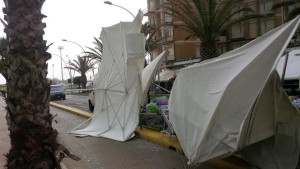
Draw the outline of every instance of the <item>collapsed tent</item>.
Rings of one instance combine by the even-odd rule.
[[[180,70],[178,74],[171,92],[169,104],[170,119],[185,154],[189,158],[189,163],[194,164],[203,162],[212,159],[225,157],[234,153],[239,150],[243,149],[244,158],[253,164],[264,169],[274,168],[283,169],[295,169],[299,157],[300,135],[300,117],[299,113],[292,105],[289,101],[287,96],[282,90],[278,84],[278,76],[275,70],[278,62],[299,24],[299,17],[271,31],[243,46],[237,49],[224,54],[219,57],[201,62]]]
[[[152,79],[154,74],[161,64],[163,60],[169,53],[169,51],[165,51],[161,54],[144,69],[145,53],[145,38],[144,34],[140,33],[143,15],[140,10],[133,22],[124,22],[102,29],[101,38],[103,42],[103,56],[100,70],[95,76],[94,80],[95,106],[92,118],[83,123],[90,121],[90,123],[86,128],[77,130],[82,124],[69,132],[81,136],[92,136],[109,138],[119,141],[126,141],[134,136],[134,132],[139,122],[139,116],[140,106],[143,105]]]
[[[140,32],[142,23],[143,14],[140,10],[133,22],[124,22],[108,27],[102,29],[101,36],[103,43],[103,58],[100,71],[94,83],[95,99],[95,105],[94,112],[89,125],[86,128],[77,130],[70,131],[70,133],[83,136],[90,136],[103,137],[121,141],[128,140],[134,136],[134,132],[139,122],[139,113],[142,96],[140,75],[144,67],[145,51],[145,36]]]

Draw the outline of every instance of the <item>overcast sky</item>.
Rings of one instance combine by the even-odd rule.
[[[65,61],[68,62],[67,54],[71,60],[76,58],[76,55],[82,54],[82,50],[77,44],[60,41],[66,39],[77,43],[86,50],[85,46],[94,47],[92,42],[94,41],[93,37],[99,37],[102,27],[106,27],[117,23],[121,21],[132,21],[133,17],[124,9],[114,6],[104,4],[104,0],[46,0],[43,6],[42,13],[48,17],[43,20],[47,26],[45,30],[44,40],[47,40],[47,44],[54,43],[49,49],[48,52],[52,53],[52,59],[48,61],[48,78],[56,78],[61,79],[60,58],[56,55],[60,55],[60,51],[58,50],[58,46],[63,46],[62,55]],[[147,0],[111,0],[112,3],[123,7],[127,9],[136,16],[140,8],[144,12],[146,9]],[[2,24],[0,24],[0,36],[5,37]],[[69,78],[68,70],[64,69],[64,79]],[[5,79],[0,76],[0,84],[5,83]],[[93,77],[91,72],[87,76],[89,81]],[[1,8],[4,7],[3,1],[0,1]],[[3,14],[1,11],[1,17],[3,20]]]

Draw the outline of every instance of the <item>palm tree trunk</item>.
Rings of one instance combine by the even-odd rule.
[[[7,108],[7,122],[10,133],[11,143],[11,148],[6,156],[7,160],[6,168],[11,169],[48,169],[61,168],[60,163],[55,154],[62,147],[56,142],[58,132],[52,128],[52,121],[53,117],[49,111],[49,97],[50,87],[49,82],[46,77],[47,75],[47,65],[46,61],[50,59],[51,55],[47,51],[46,43],[43,39],[45,24],[41,21],[45,16],[41,14],[41,10],[44,0],[3,0],[6,6],[3,10],[7,24],[4,30],[9,41],[8,59],[9,66],[6,71],[7,75],[7,96],[6,100]]]
[[[208,41],[202,41],[200,48],[200,53],[202,60],[203,61],[207,59],[208,59],[212,58],[217,57],[217,53],[216,44],[215,40],[210,40]]]

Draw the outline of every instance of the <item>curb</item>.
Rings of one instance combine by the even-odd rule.
[[[83,117],[86,118],[90,118],[92,117],[92,113],[91,113],[84,111],[78,109],[63,105],[52,102],[50,102],[50,105],[54,107],[59,108],[61,109],[72,113]]]
[[[150,141],[168,148],[176,151],[182,154],[183,154],[183,150],[176,136],[174,135],[170,135],[165,133],[152,130],[144,128],[139,128],[141,127],[137,128],[135,132],[137,136],[138,136],[145,139]]]
[[[151,130],[144,128],[137,128],[135,132],[137,136],[163,146],[170,149],[175,150],[180,153],[183,153],[183,151],[177,138],[175,135],[169,135],[164,133]],[[67,106],[59,104],[52,102],[50,102],[50,105],[55,107],[83,117],[86,118],[90,118],[92,117],[92,113],[91,113],[74,108]]]

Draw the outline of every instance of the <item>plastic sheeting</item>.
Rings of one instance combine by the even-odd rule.
[[[294,122],[299,119],[299,114],[293,106],[287,103],[287,96],[281,93],[275,79],[274,71],[283,53],[299,24],[299,17],[269,32],[249,43],[233,51],[224,54],[217,58],[207,60],[201,63],[192,65],[179,71],[173,87],[171,93],[169,105],[170,119],[185,154],[188,158],[191,164],[200,163],[212,159],[226,157],[250,145],[254,145],[272,137],[276,138],[268,141],[274,143],[267,148],[255,148],[256,154],[271,154],[269,160],[249,159],[253,164],[266,168],[271,159],[277,169],[294,169],[299,155],[299,127]],[[281,142],[277,140],[279,134],[288,135],[294,144],[290,144],[284,141]],[[274,152],[280,153],[278,145],[294,151],[278,155]],[[281,167],[286,164],[285,158],[291,158],[287,167]],[[278,116],[284,113],[287,115],[282,118]],[[279,159],[283,154],[287,157],[279,160]],[[258,144],[263,147],[268,144]],[[295,130],[289,131],[292,127]],[[274,90],[270,90],[272,85]],[[282,99],[285,104],[281,104]],[[279,139],[288,139],[286,137]],[[244,154],[250,154],[249,151]],[[272,81],[267,85],[268,81]]]

